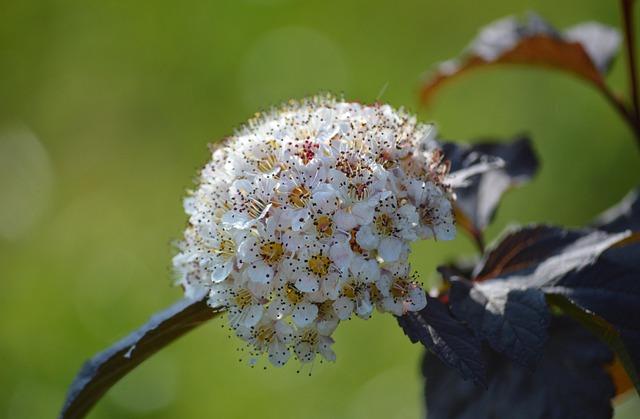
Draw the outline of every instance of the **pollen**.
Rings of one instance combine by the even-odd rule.
[[[226,259],[232,258],[235,254],[235,243],[231,240],[227,239],[223,239],[220,243],[219,247],[213,250],[214,253]]]
[[[401,298],[405,297],[408,293],[410,287],[410,283],[404,278],[395,278],[391,286],[390,293],[396,298]]]
[[[262,244],[260,248],[260,255],[265,262],[271,265],[278,263],[281,259],[284,254],[284,249],[281,243],[271,241],[266,243]]]
[[[374,223],[377,231],[380,235],[389,236],[394,232],[393,223],[391,216],[385,213],[381,213],[375,217]]]
[[[308,261],[308,266],[311,271],[316,275],[322,277],[327,275],[331,263],[330,258],[326,256],[321,254],[317,254],[310,257]]]
[[[259,218],[262,213],[266,209],[267,205],[264,201],[258,198],[251,198],[246,204],[247,212],[251,218],[255,219]]]
[[[236,292],[234,297],[234,301],[238,307],[242,309],[245,308],[250,305],[253,300],[253,296],[249,290],[243,288]]]
[[[297,290],[293,284],[289,283],[286,286],[285,290],[287,299],[291,302],[291,303],[296,304],[304,300],[304,294],[298,290]]]
[[[321,216],[314,222],[318,236],[326,238],[333,236],[333,223],[328,216]]]
[[[296,208],[300,209],[306,206],[308,201],[311,196],[310,191],[303,185],[299,185],[292,189],[288,197],[289,202]]]

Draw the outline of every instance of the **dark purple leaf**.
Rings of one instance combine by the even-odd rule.
[[[547,338],[547,330],[550,316],[543,291],[533,288],[511,288],[503,282],[488,281],[484,283],[474,283],[454,279],[449,297],[452,311],[457,318],[466,322],[479,337],[486,340],[496,351],[503,353],[520,364],[528,368],[532,368],[538,360],[541,354],[541,350]]]
[[[542,358],[534,372],[511,362],[493,351],[487,350],[488,368],[488,389],[483,389],[463,380],[432,354],[426,353],[423,365],[423,373],[426,379],[425,391],[428,419],[486,419],[503,418],[552,419],[591,418],[598,419],[611,418],[613,411],[610,401],[614,394],[613,382],[604,369],[612,361],[612,355],[607,346],[569,318],[561,317],[552,319],[549,331],[550,336],[542,351]]]
[[[475,143],[471,145],[461,145],[457,143],[443,143],[441,147],[447,160],[451,162],[451,174],[455,177],[457,173],[465,171],[472,167],[480,165],[484,162],[495,162],[500,164],[491,164],[480,173],[468,177],[464,183],[454,187],[457,198],[455,203],[456,217],[459,225],[470,234],[482,246],[482,232],[493,219],[501,198],[504,193],[511,188],[518,186],[530,180],[536,173],[539,165],[538,160],[532,147],[531,142],[527,137],[521,136],[507,143],[500,143],[487,141]]]
[[[222,311],[208,307],[204,300],[183,299],[167,309],[156,314],[144,325],[106,350],[97,354],[83,365],[69,389],[60,417],[66,419],[83,417],[103,395],[109,388],[130,371],[149,357],[187,332],[216,316]]]
[[[561,296],[578,309],[569,314],[577,316],[584,312],[594,317],[584,316],[583,321],[594,325],[594,332],[610,343],[617,352],[629,375],[637,388],[640,382],[637,371],[640,364],[640,355],[638,351],[640,339],[640,303],[640,234],[630,232],[612,233],[593,229],[569,230],[546,226],[531,226],[509,234],[490,251],[476,269],[472,290],[477,294],[469,293],[469,298],[479,301],[492,293],[485,290],[493,290],[498,296],[518,290],[531,289],[550,295]],[[452,312],[468,322],[474,331],[487,339],[496,349],[501,350],[486,334],[486,324],[478,320],[482,312],[477,309],[474,313],[468,307],[470,303],[464,299],[466,311],[460,308],[459,286],[451,291]],[[491,314],[502,313],[494,308],[490,310]],[[513,357],[513,353],[507,350],[506,354]]]
[[[428,297],[428,302],[425,308],[419,312],[410,312],[397,318],[399,324],[413,343],[420,342],[443,362],[457,371],[464,380],[471,379],[475,384],[484,385],[486,372],[481,352],[481,346],[479,341],[468,328],[452,317],[447,307],[437,299]]]
[[[594,227],[598,229],[610,232],[619,232],[627,230],[636,231],[640,231],[640,186],[629,192],[620,203],[609,209],[599,216],[594,223]]]

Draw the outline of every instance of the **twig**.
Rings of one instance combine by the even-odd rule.
[[[613,93],[605,84],[601,84],[599,90],[607,100],[627,123],[631,129],[635,137],[637,145],[640,149],[640,121],[629,108],[627,108],[620,98]]]
[[[75,378],[69,389],[61,414],[59,419],[70,419],[83,418],[93,406],[116,382],[134,368],[156,352],[187,332],[221,313],[221,309],[216,310],[208,306],[205,300],[195,300],[183,299],[167,309],[155,315],[143,326],[107,349],[99,353],[85,363]]]
[[[640,108],[638,92],[637,70],[636,66],[635,47],[635,40],[633,16],[633,10],[634,0],[621,0],[622,13],[625,36],[625,42],[629,77],[630,91],[630,100],[633,108],[633,114],[636,120],[640,119]]]

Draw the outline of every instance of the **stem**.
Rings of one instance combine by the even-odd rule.
[[[630,89],[630,97],[633,109],[633,114],[636,120],[640,119],[640,109],[638,91],[637,73],[635,51],[635,40],[633,16],[633,10],[634,0],[621,0],[622,14],[624,27],[628,69]]]
[[[631,129],[635,137],[637,146],[640,148],[640,120],[634,115],[633,111],[626,107],[619,97],[612,93],[605,84],[601,84],[599,90],[603,94],[606,99],[627,123]]]
[[[107,349],[99,353],[85,363],[75,378],[69,389],[61,414],[59,419],[72,419],[83,418],[93,406],[117,381],[153,354],[184,334],[221,313],[223,309],[214,309],[208,306],[204,299],[196,300],[183,299],[165,310],[156,314],[144,325]]]

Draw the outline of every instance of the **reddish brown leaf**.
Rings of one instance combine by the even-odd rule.
[[[570,29],[562,35],[536,15],[530,15],[526,22],[520,22],[513,17],[500,20],[483,28],[471,44],[462,59],[442,63],[437,70],[422,87],[421,100],[425,104],[445,82],[476,69],[504,64],[517,64],[550,68],[567,72],[588,81],[600,89],[604,88],[603,72],[607,69],[618,48],[619,36],[616,30],[596,23],[585,23]]]

